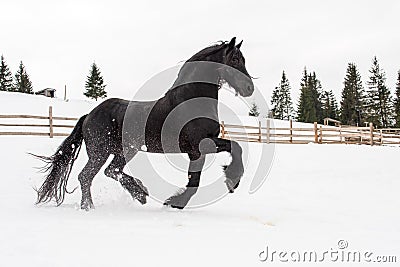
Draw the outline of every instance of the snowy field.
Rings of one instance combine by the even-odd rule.
[[[151,199],[143,206],[132,200],[119,184],[104,175],[102,171],[95,177],[92,193],[96,209],[86,212],[79,210],[80,189],[67,196],[65,202],[58,208],[53,203],[35,207],[36,194],[33,188],[39,187],[44,177],[34,168],[42,166],[41,162],[30,156],[27,152],[43,155],[51,155],[64,138],[0,136],[1,157],[0,206],[1,213],[0,228],[0,266],[258,266],[277,265],[310,266],[310,263],[287,262],[279,263],[276,254],[273,262],[260,260],[265,254],[261,253],[268,245],[269,251],[315,251],[321,254],[326,251],[338,251],[338,240],[348,241],[347,251],[372,251],[372,262],[378,255],[397,256],[397,263],[384,264],[388,266],[397,266],[400,259],[400,180],[398,176],[399,147],[377,147],[350,145],[276,145],[273,164],[267,179],[260,189],[253,194],[248,193],[251,179],[257,164],[248,164],[238,190],[215,203],[201,208],[180,211],[163,207],[159,202]],[[91,109],[93,103],[74,104],[77,108],[56,99],[40,98],[40,102],[32,101],[29,108],[25,104],[9,113],[44,115],[49,104],[57,106],[58,115],[77,116]],[[177,175],[162,155],[141,154],[133,160],[133,166],[139,166],[131,173],[140,178],[146,177],[146,169],[142,168],[145,157],[150,157],[169,179],[186,183],[185,173]],[[220,165],[229,158],[226,154],[216,155],[214,164],[204,172],[202,183],[221,173]],[[78,186],[77,175],[86,162],[87,157],[84,146],[71,174],[68,189]],[[0,114],[12,108],[10,99],[0,95]],[[348,263],[335,262],[326,259],[320,266],[354,266]],[[383,264],[371,262],[366,266],[380,266]],[[251,144],[250,148],[258,149],[261,144]],[[273,149],[272,145],[264,145],[266,149]]]

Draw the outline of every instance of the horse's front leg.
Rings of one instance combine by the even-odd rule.
[[[189,155],[190,161],[188,173],[188,183],[183,191],[177,193],[176,195],[172,196],[165,201],[164,204],[170,206],[174,208],[183,209],[187,204],[191,198],[197,191],[199,186],[201,173],[203,167],[205,162],[205,155]]]
[[[214,143],[214,144],[209,144],[205,146],[207,147],[200,150],[207,150],[211,149],[218,153],[221,152],[227,152],[231,154],[232,159],[230,164],[224,167],[224,171],[226,178],[227,178],[225,182],[230,193],[233,193],[238,186],[241,178],[244,172],[242,157],[242,149],[240,145],[235,141],[228,140],[216,137],[211,139]],[[214,145],[214,149],[212,146]]]

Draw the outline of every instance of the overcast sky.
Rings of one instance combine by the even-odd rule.
[[[387,76],[387,84],[393,92],[400,64],[400,1],[394,0],[370,1],[315,0],[297,1],[237,1],[233,0],[219,1],[139,1],[84,1],[2,0],[0,6],[0,53],[4,56],[14,74],[21,59],[24,63],[36,90],[51,87],[58,89],[58,96],[63,97],[63,85],[67,83],[69,98],[83,98],[84,85],[91,63],[95,61],[103,73],[109,97],[131,98],[134,91],[154,75],[188,58],[199,50],[220,40],[227,40],[234,36],[244,40],[242,48],[250,74],[258,78],[256,85],[268,99],[274,87],[279,84],[282,70],[286,72],[292,87],[292,96],[297,103],[300,79],[305,65],[309,71],[316,71],[324,89],[333,91],[339,99],[347,64],[354,61],[359,68],[365,86],[372,58],[376,55]]]

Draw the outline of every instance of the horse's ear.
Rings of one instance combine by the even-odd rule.
[[[234,48],[236,40],[236,37],[233,37],[229,43],[228,46],[228,50],[230,50]]]
[[[243,40],[238,44],[237,43],[236,48],[239,49],[240,49],[241,46],[243,42]]]

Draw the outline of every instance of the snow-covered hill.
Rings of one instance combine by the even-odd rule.
[[[43,155],[51,155],[64,138],[0,136],[1,157],[0,166],[0,266],[241,266],[274,265],[280,262],[277,252],[271,265],[271,254],[265,263],[258,258],[265,258],[262,250],[294,252],[315,251],[321,260],[324,251],[371,252],[372,261],[379,255],[396,255],[399,262],[400,236],[399,192],[400,184],[397,167],[400,152],[398,147],[377,147],[349,145],[280,145],[242,144],[252,152],[260,149],[275,150],[274,160],[269,175],[260,189],[253,194],[248,193],[257,166],[270,167],[264,162],[257,162],[255,155],[250,155],[244,176],[238,190],[213,204],[200,208],[180,211],[163,208],[160,203],[152,199],[144,206],[134,202],[119,184],[104,175],[102,171],[95,177],[92,193],[96,209],[86,213],[79,209],[80,189],[67,196],[65,202],[58,208],[53,204],[34,206],[36,195],[33,188],[40,186],[44,175],[36,170],[42,163],[31,157],[27,152]],[[41,97],[0,93],[0,114],[11,113],[45,115],[49,104],[53,105],[57,116],[78,116],[89,111],[96,103],[81,101],[64,102],[60,100]],[[151,155],[142,153],[136,157],[129,172],[145,181],[153,178],[147,176],[149,167],[146,158],[170,180],[182,185],[186,184],[186,173],[177,171],[162,155]],[[203,174],[202,185],[222,174],[220,166],[229,159],[228,155],[220,154],[213,158],[212,163]],[[77,175],[87,161],[84,147],[71,173],[68,189],[72,189],[79,185]],[[321,266],[338,265],[327,253]],[[348,241],[347,249],[338,249],[338,240]],[[287,253],[286,258],[296,266],[309,266],[309,263],[293,263]],[[382,266],[372,262],[367,266]],[[353,266],[342,262],[339,266]]]

